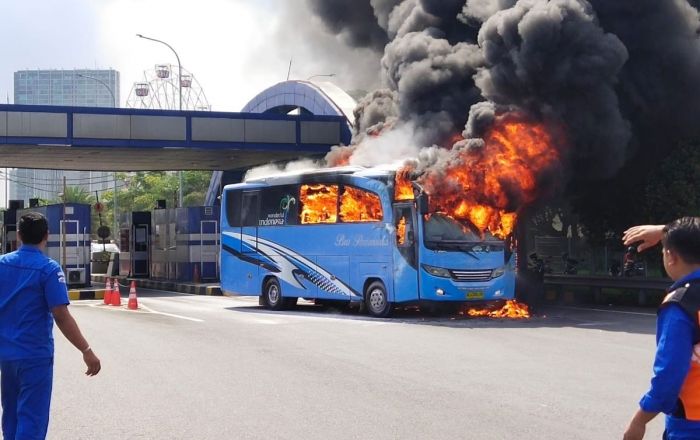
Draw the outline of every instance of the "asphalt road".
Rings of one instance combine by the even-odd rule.
[[[387,321],[308,306],[289,312],[271,312],[258,307],[256,298],[201,297],[143,290],[139,298],[142,309],[136,312],[102,305],[97,301],[75,302],[70,308],[104,365],[98,377],[86,378],[80,354],[57,333],[54,394],[49,439],[551,439],[618,439],[649,383],[654,346],[654,311],[622,311],[549,308],[527,321],[512,321],[421,316],[409,311]],[[664,426],[661,416],[652,422],[646,438],[660,438]]]

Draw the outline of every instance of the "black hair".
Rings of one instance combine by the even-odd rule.
[[[48,223],[45,217],[41,214],[37,212],[30,212],[21,216],[18,227],[22,243],[35,245],[41,243],[48,231]]]
[[[662,243],[664,247],[677,253],[684,262],[690,264],[700,264],[700,217],[682,217],[666,225],[663,230]]]

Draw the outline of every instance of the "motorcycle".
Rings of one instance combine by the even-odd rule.
[[[529,255],[530,263],[528,266],[528,269],[543,278],[544,274],[553,272],[549,264],[550,259],[547,257],[542,258],[536,253],[534,252]]]
[[[578,270],[578,265],[583,260],[578,260],[570,257],[568,253],[563,253],[561,257],[563,264],[563,273],[570,275],[577,274]]]
[[[625,277],[642,276],[646,276],[646,267],[644,261],[638,258],[638,254],[636,246],[631,246],[627,248],[627,249],[623,257],[623,274]]]

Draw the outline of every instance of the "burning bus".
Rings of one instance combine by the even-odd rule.
[[[400,172],[356,167],[337,168],[267,177],[226,186],[222,195],[221,286],[225,294],[260,296],[262,304],[275,311],[295,305],[298,298],[358,303],[375,317],[387,317],[395,305],[430,302],[456,305],[468,303],[506,300],[514,298],[515,258],[510,240],[497,237],[476,227],[472,222],[431,208],[429,196],[418,183],[412,182]]]

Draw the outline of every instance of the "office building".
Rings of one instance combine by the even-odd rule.
[[[73,70],[22,70],[14,73],[14,103],[28,105],[82,106],[94,107],[116,107],[120,101],[120,76],[118,71],[111,69],[104,70],[82,69]],[[62,191],[64,175],[69,186],[81,186],[94,195],[95,191],[110,190],[113,186],[113,173],[104,172],[20,169],[11,169],[8,176],[9,190],[9,198],[24,200],[26,205],[31,197],[47,200],[57,200]]]

